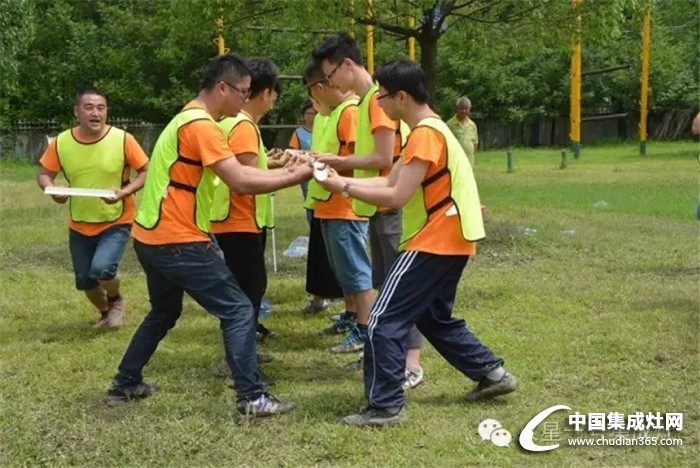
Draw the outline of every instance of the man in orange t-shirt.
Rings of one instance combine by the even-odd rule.
[[[79,125],[63,132],[51,141],[41,159],[37,182],[42,189],[54,186],[54,181],[59,172],[63,172],[71,187],[114,189],[115,197],[86,205],[84,198],[71,199],[69,215],[69,244],[75,278],[76,289],[83,291],[100,315],[94,327],[120,327],[124,318],[124,301],[120,292],[120,278],[118,274],[118,265],[128,240],[135,213],[134,193],[143,188],[149,159],[131,134],[106,124],[108,110],[106,97],[96,88],[86,88],[77,94],[74,110]],[[70,197],[59,195],[51,195],[55,203],[64,204]],[[129,181],[131,168],[138,173],[133,181]]]
[[[215,236],[224,256],[227,265],[234,275],[239,285],[253,305],[256,317],[256,329],[262,338],[269,336],[272,332],[259,322],[259,316],[261,305],[267,286],[267,277],[265,259],[266,229],[274,226],[259,226],[256,214],[257,204],[255,195],[237,194],[229,189],[228,211],[227,216],[221,215],[220,219],[212,215],[211,231]],[[257,123],[272,109],[278,96],[279,85],[277,81],[278,69],[272,61],[264,58],[251,58],[244,61],[251,73],[250,95],[236,118],[228,117],[218,123],[230,130],[227,136],[230,149],[243,166],[258,167],[261,158],[260,149],[263,144]],[[259,370],[262,380],[268,384],[274,381]],[[267,355],[258,355],[258,361],[269,360]]]
[[[165,128],[155,145],[141,203],[133,231],[135,251],[146,274],[151,308],[131,340],[107,394],[107,404],[116,405],[151,396],[159,387],[143,381],[143,369],[169,330],[174,327],[182,312],[184,292],[188,294],[208,312],[219,319],[226,359],[234,379],[237,396],[236,408],[239,413],[261,417],[291,411],[294,406],[291,402],[279,400],[264,391],[257,372],[254,310],[250,301],[241,290],[209,232],[209,216],[211,208],[211,194],[216,183],[213,173],[236,193],[267,193],[297,184],[311,177],[312,169],[308,164],[297,163],[286,168],[265,171],[242,165],[234,155],[216,122],[223,117],[236,115],[249,96],[251,84],[250,73],[242,59],[234,55],[222,55],[211,60],[205,70],[200,92]]]
[[[375,296],[371,280],[371,265],[366,249],[367,219],[356,215],[352,207],[352,202],[346,194],[330,193],[320,199],[313,194],[313,186],[309,186],[309,196],[315,200],[314,217],[320,220],[323,237],[331,267],[343,291],[346,309],[334,323],[322,332],[329,334],[347,332],[345,340],[339,345],[330,349],[334,353],[348,353],[360,351],[364,348],[364,335],[360,327],[366,324],[362,317],[366,319]],[[357,122],[357,100],[353,92],[340,90],[331,86],[319,65],[313,62],[305,71],[305,80],[311,96],[331,109],[331,113],[320,138],[322,142],[320,148],[330,151],[337,150],[337,156],[345,158],[353,153],[356,139],[355,134]]]
[[[385,284],[371,310],[364,364],[365,394],[369,405],[358,414],[345,417],[342,422],[352,425],[384,425],[397,424],[405,419],[403,382],[407,335],[414,324],[442,356],[463,374],[480,383],[465,396],[472,401],[488,399],[514,391],[517,386],[515,379],[503,369],[503,362],[468,329],[464,321],[453,318],[452,313],[457,287],[469,257],[475,253],[475,244],[465,238],[464,232],[483,231],[483,225],[476,226],[468,223],[482,223],[481,218],[461,219],[467,214],[458,210],[458,203],[478,214],[478,200],[463,198],[477,194],[454,185],[470,184],[476,188],[465,154],[454,137],[428,104],[429,96],[425,75],[419,66],[406,59],[390,62],[374,74],[380,89],[379,102],[389,117],[404,120],[412,129],[400,162],[394,166],[388,178],[347,179],[332,173],[323,186],[334,192],[342,191],[355,198],[380,206],[403,208],[402,250],[390,271]],[[472,178],[468,181],[453,180],[450,170],[464,167],[468,169],[458,174]],[[433,119],[440,122],[434,128],[425,122]]]
[[[363,65],[362,54],[355,40],[345,33],[339,33],[326,38],[314,51],[313,56],[320,64],[331,84],[343,91],[350,90],[361,96],[358,106],[361,111],[366,110],[366,115],[357,117],[365,120],[365,125],[357,125],[355,155],[344,158],[329,156],[319,158],[320,161],[328,164],[340,172],[347,170],[376,170],[380,176],[388,176],[392,166],[400,157],[402,142],[399,122],[388,117],[379,104],[377,87],[371,75]],[[398,247],[401,235],[401,213],[397,210],[384,207],[377,207],[375,214],[369,218],[369,241],[371,256],[373,288],[380,290],[398,254]],[[419,361],[424,340],[419,331],[414,326],[409,334],[404,388],[413,388],[424,382],[424,373]],[[359,318],[361,330],[365,336],[368,316]],[[357,368],[362,368],[362,355],[354,362]],[[374,148],[371,152],[366,150],[360,153],[361,148]]]

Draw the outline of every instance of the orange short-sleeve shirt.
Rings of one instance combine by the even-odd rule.
[[[133,223],[135,214],[135,197],[132,195],[123,199],[123,204],[124,208],[121,217],[113,222],[101,223],[93,223],[75,222],[68,216],[69,228],[85,236],[96,236],[114,225],[130,225]],[[149,162],[148,157],[134,137],[130,134],[126,132],[125,141],[125,157],[126,163],[122,177],[122,180],[127,180],[130,174],[130,169],[140,170]],[[58,173],[62,171],[56,148],[56,139],[53,138],[40,160],[40,163],[45,169],[54,173]],[[82,141],[76,136],[76,127],[71,130],[74,139],[81,143],[94,143],[94,141]]]
[[[261,232],[257,225],[255,218],[255,195],[239,195],[230,190],[230,203],[229,216],[223,221],[211,223],[211,232],[215,234],[238,232],[253,233],[257,233]],[[234,155],[240,155],[248,153],[258,154],[259,146],[258,133],[253,122],[243,120],[230,131],[228,138],[229,147]],[[257,158],[254,165],[257,167]]]
[[[473,255],[476,251],[476,244],[465,240],[461,233],[460,221],[458,216],[445,216],[452,204],[446,204],[431,215],[423,229],[406,244],[406,250],[415,250],[440,255]],[[424,180],[428,179],[447,165],[447,146],[444,136],[435,129],[428,127],[417,127],[409,136],[404,152],[402,164],[408,165],[417,160],[430,163]],[[450,175],[444,175],[424,189],[425,207],[431,207],[450,194]]]
[[[158,245],[176,243],[210,241],[209,236],[198,228],[195,218],[196,194],[170,185],[162,202],[159,223],[152,229],[146,229],[135,222],[133,229],[133,237],[140,242],[151,245]],[[233,156],[224,136],[217,124],[210,120],[195,120],[181,127],[178,132],[178,144],[181,156],[194,161],[200,161],[205,168]],[[203,167],[182,163],[174,163],[170,171],[170,180],[196,187],[199,183]],[[202,107],[198,102],[192,101],[183,108]]]
[[[373,134],[380,129],[391,130],[395,133],[393,155],[395,159],[401,154],[401,137],[399,129],[399,122],[390,119],[379,105],[378,97],[379,93],[375,92],[371,97],[369,107],[371,130]],[[380,170],[380,175],[386,177],[391,171],[391,167]]]
[[[367,218],[358,217],[352,209],[352,199],[343,197],[341,194],[333,193],[328,201],[324,202],[316,202],[314,209],[314,217],[321,219],[346,220],[363,220]],[[345,108],[341,114],[338,123],[336,131],[341,144],[338,156],[347,156],[351,154],[354,148],[355,141],[355,131],[357,124],[358,110],[357,106],[352,105]],[[341,173],[341,175],[347,177],[352,177],[352,171]]]

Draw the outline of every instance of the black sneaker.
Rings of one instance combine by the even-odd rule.
[[[267,393],[264,393],[256,399],[252,400],[244,400],[240,401],[236,404],[238,412],[242,415],[246,416],[261,417],[271,416],[288,412],[294,409],[294,405],[291,401],[280,400],[273,396]]]
[[[265,354],[257,354],[257,362],[258,364],[262,364],[269,363],[274,361],[274,359],[271,355]]]
[[[482,378],[474,389],[466,393],[465,398],[470,401],[482,401],[510,393],[516,390],[518,385],[516,379],[510,374],[507,371],[500,380],[494,381],[486,377]]]
[[[157,392],[159,389],[158,385],[143,382],[135,385],[125,386],[119,386],[113,381],[107,393],[107,406],[117,406],[133,400],[143,399],[148,397]]]
[[[369,406],[357,414],[346,416],[340,420],[344,424],[358,426],[377,426],[396,425],[404,422],[407,418],[405,410],[403,407],[399,408],[385,408],[387,409],[369,407]]]

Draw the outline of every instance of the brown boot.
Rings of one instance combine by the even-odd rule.
[[[93,324],[93,328],[103,328],[107,327],[108,321],[108,311],[102,311],[101,310],[99,319]]]
[[[109,303],[109,309],[107,313],[106,326],[110,328],[116,328],[120,327],[123,323],[125,314],[125,300],[121,297],[115,301]]]

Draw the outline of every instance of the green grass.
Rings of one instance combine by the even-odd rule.
[[[105,391],[131,335],[149,308],[144,276],[129,245],[122,263],[123,290],[129,304],[125,327],[113,332],[93,331],[88,325],[96,318],[84,297],[74,290],[67,244],[66,207],[53,204],[34,186],[34,166],[1,162],[0,246],[0,465],[166,466],[504,466],[557,465],[698,466],[700,419],[698,269],[698,229],[694,213],[698,196],[697,143],[655,144],[642,159],[633,145],[584,148],[581,159],[559,170],[560,150],[514,150],[516,173],[506,174],[505,150],[477,155],[477,176],[483,202],[488,205],[487,237],[461,280],[455,314],[465,318],[480,338],[506,360],[507,368],[520,379],[520,391],[492,404],[469,404],[461,397],[472,385],[428,346],[422,359],[428,382],[407,394],[409,421],[404,427],[367,431],[338,425],[338,418],[364,405],[360,373],[345,373],[340,367],[351,358],[332,355],[327,349],[338,340],[317,337],[314,332],[329,323],[327,316],[306,318],[297,313],[304,303],[304,260],[282,258],[284,247],[306,231],[298,187],[284,191],[276,196],[279,273],[271,273],[267,297],[279,308],[266,323],[281,335],[263,348],[278,359],[265,369],[279,381],[274,393],[293,399],[299,407],[292,414],[264,422],[241,424],[232,411],[232,393],[211,370],[222,354],[218,323],[188,298],[180,323],[164,340],[145,372],[147,379],[161,384],[161,394],[142,402],[112,410],[104,405]],[[528,454],[517,449],[517,434],[535,414],[554,404],[566,404],[580,412],[684,412],[683,447],[564,447],[546,454]],[[510,448],[499,448],[480,440],[475,427],[484,418],[496,418],[515,436]],[[517,233],[517,225],[537,230],[535,237]],[[592,207],[602,199],[608,203],[604,210]]]

